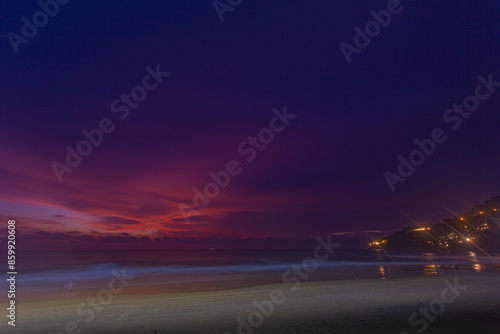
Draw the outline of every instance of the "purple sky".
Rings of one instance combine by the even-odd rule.
[[[348,64],[339,46],[342,41],[354,45],[355,26],[363,27],[373,19],[369,11],[387,9],[387,1],[334,1],[244,1],[220,20],[210,1],[182,3],[157,1],[139,2],[69,2],[15,53],[7,34],[22,34],[23,16],[31,20],[40,8],[36,1],[11,2],[0,5],[1,30],[0,153],[0,215],[4,222],[15,217],[28,249],[129,248],[209,248],[307,247],[315,236],[335,233],[344,248],[362,247],[369,240],[411,224],[413,219],[420,223],[435,223],[500,194],[499,158],[500,88],[487,87],[478,77],[500,82],[499,62],[500,6],[495,0],[423,2],[401,1],[402,12],[393,15],[390,23]],[[447,137],[403,183],[396,183],[394,193],[383,176],[387,170],[397,175],[400,155],[407,159],[416,147],[413,140],[430,138],[434,128],[441,128]],[[193,207],[193,187],[202,190],[212,179],[208,173],[226,170],[228,162],[235,161],[229,184],[208,200],[208,206],[190,211],[187,223],[178,205]],[[77,151],[86,131],[101,127],[110,132],[93,138],[101,142],[73,168],[66,163],[67,146]],[[463,104],[468,96],[476,95],[479,84],[481,97],[489,93],[470,114],[453,111],[454,104]],[[131,93],[139,102],[126,102]],[[67,172],[54,172],[54,163]],[[282,120],[285,106],[290,118]],[[151,72],[169,72],[161,77]],[[89,148],[81,143],[82,153]]]

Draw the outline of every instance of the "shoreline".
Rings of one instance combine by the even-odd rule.
[[[261,271],[263,272],[239,273],[212,276],[208,275],[195,277],[179,275],[149,276],[138,276],[128,281],[120,295],[138,294],[142,295],[196,293],[245,289],[268,285],[285,284],[282,271]],[[320,269],[303,279],[296,275],[287,275],[286,280],[294,281],[298,279],[305,282],[331,282],[365,280],[393,280],[441,275],[460,275],[464,273],[496,273],[496,271],[483,269],[479,271],[441,268],[433,265],[406,266],[402,271],[384,268],[384,266],[372,266],[362,271],[357,268],[339,268],[334,271]],[[43,301],[72,300],[95,295],[109,284],[110,279],[114,279],[112,274],[106,279],[94,280],[74,285],[72,291],[66,292],[61,289],[61,284],[51,283],[47,284],[41,289],[37,286],[24,286],[17,294],[17,300],[24,303],[38,302]]]

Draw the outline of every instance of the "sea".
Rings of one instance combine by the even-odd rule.
[[[244,288],[273,283],[286,283],[293,281],[293,277],[299,277],[301,281],[322,281],[376,279],[389,279],[442,274],[459,271],[475,272],[500,273],[500,254],[488,254],[477,251],[473,252],[453,253],[387,252],[383,250],[335,250],[332,254],[322,253],[323,260],[318,260],[311,249],[277,250],[228,250],[206,249],[208,250],[86,251],[46,252],[26,252],[17,255],[16,281],[17,299],[25,300],[69,299],[95,295],[96,291],[108,288],[110,281],[126,283],[119,293],[179,293]],[[7,285],[4,280],[0,285],[1,291],[6,291]]]

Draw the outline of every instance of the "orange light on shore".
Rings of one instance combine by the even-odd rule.
[[[369,243],[369,246],[376,246],[381,245],[387,243],[387,240],[383,239],[381,240],[374,240],[374,241]]]
[[[460,217],[460,220],[464,220],[464,218],[462,217]]]

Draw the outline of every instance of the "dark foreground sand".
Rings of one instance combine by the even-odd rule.
[[[431,301],[441,298],[442,290],[446,288],[445,279],[453,283],[456,276],[459,284],[468,286],[453,302],[445,305],[445,309],[431,321],[427,321],[428,325],[424,333],[500,333],[500,275],[485,273],[457,273],[400,279],[315,282],[302,282],[299,288],[293,291],[289,288],[294,284],[276,284],[243,289],[175,294],[123,295],[114,296],[112,302],[96,313],[95,319],[87,323],[88,316],[79,316],[75,309],[86,299],[26,303],[19,305],[15,329],[7,325],[5,316],[0,326],[0,333],[58,333],[126,333],[145,334],[156,333],[162,334],[189,333],[237,333],[238,317],[248,320],[249,314],[257,310],[252,301],[269,300],[271,291],[278,289],[284,292],[285,300],[281,305],[275,305],[275,310],[269,317],[263,316],[263,324],[255,328],[243,329],[240,333],[312,333],[316,334],[339,333],[416,333],[422,327],[423,319],[415,327],[409,324],[409,316],[421,306],[428,308]],[[78,327],[72,331],[65,331],[67,321],[74,321]],[[444,297],[451,299],[455,295],[448,290]],[[418,315],[414,321],[424,318]]]

